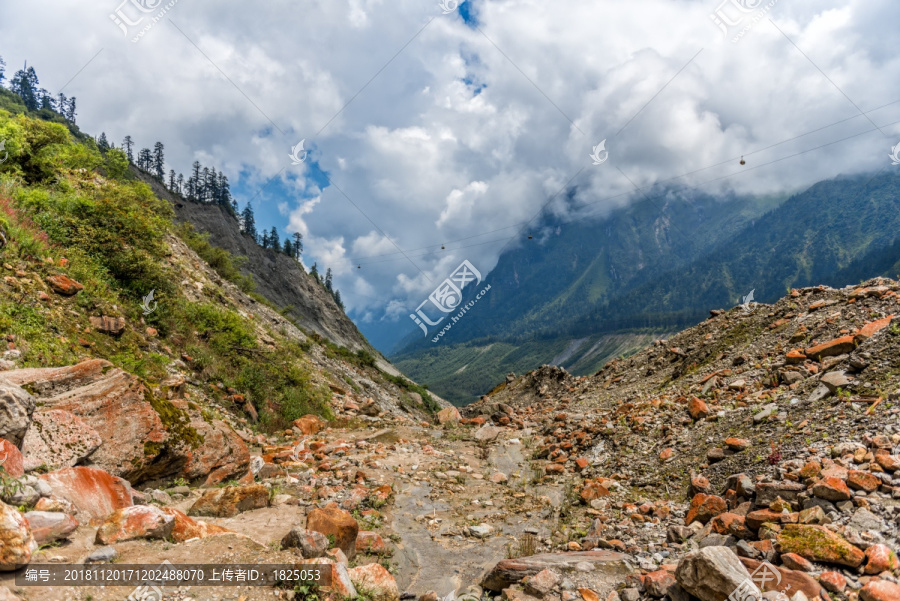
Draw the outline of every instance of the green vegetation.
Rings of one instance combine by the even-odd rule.
[[[39,302],[35,288],[18,290],[18,284],[0,283],[0,334],[16,336],[25,366],[43,367],[70,364],[88,356],[104,358],[152,383],[166,377],[165,366],[182,352],[200,377],[238,390],[255,405],[264,429],[281,429],[306,413],[330,416],[330,390],[314,378],[303,345],[283,340],[274,350],[259,343],[258,325],[239,315],[219,289],[205,289],[206,301],[191,302],[176,284],[183,280],[165,238],[175,232],[223,278],[235,283],[245,292],[253,289],[252,279],[240,273],[240,260],[210,245],[208,239],[187,227],[174,228],[170,205],[156,197],[149,186],[130,174],[126,155],[113,147],[101,153],[92,139],[77,137],[63,124],[41,120],[20,106],[18,110],[0,110],[0,135],[10,156],[0,167],[0,264],[14,266],[24,281],[42,284],[51,276],[66,275],[85,287],[72,298],[51,297],[50,302]],[[196,433],[168,401],[152,398],[153,407],[190,447],[200,443]],[[129,326],[119,339],[85,328],[88,315],[124,316]],[[140,321],[154,328],[167,354],[150,349]],[[143,316],[142,299],[153,291],[157,309]],[[375,364],[372,355],[364,352],[351,355],[355,364]],[[0,90],[0,106],[16,108],[15,98]]]

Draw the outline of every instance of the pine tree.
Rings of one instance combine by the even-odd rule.
[[[133,147],[133,141],[131,135],[126,135],[122,142],[123,148],[130,163],[134,164]],[[60,103],[63,104],[64,102],[64,95],[60,94],[61,98]]]
[[[317,282],[321,283],[320,276],[318,272],[317,264],[315,261],[314,263],[310,270],[310,275],[315,278]]]
[[[261,236],[260,244],[262,248],[267,249],[269,246],[269,235],[268,231],[264,230]]]
[[[290,238],[286,238],[283,243],[282,250],[283,253],[288,256],[293,256],[293,248],[291,243]]]
[[[279,236],[276,227],[272,225],[269,235],[269,244],[276,252],[280,252],[281,248]]]
[[[327,268],[324,283],[325,288],[330,292],[334,291],[333,290],[333,279],[332,272],[331,268]]]
[[[105,132],[102,132],[97,141],[97,146],[101,152],[106,153],[110,148],[110,146],[106,136]]]
[[[177,192],[177,188],[176,175],[174,169],[170,169],[169,173],[168,188],[170,192],[175,193]]]
[[[254,214],[250,203],[248,203],[241,214],[242,228],[242,234],[249,236],[254,240],[256,240],[258,235],[256,227]]]
[[[152,153],[149,148],[144,148],[139,151],[137,166],[141,169],[148,172],[151,170],[153,161]]]
[[[185,183],[183,174],[179,173],[176,184],[177,186],[176,190],[179,195],[184,195],[184,187]]]
[[[40,107],[43,111],[43,109],[54,110],[54,102],[48,90],[42,88],[39,92],[40,100]]]
[[[333,296],[334,299],[339,308],[343,310],[345,308],[341,298],[340,292],[337,290],[335,290]]]
[[[2,85],[2,82],[4,78],[6,64],[2,57],[0,57],[0,85]]]
[[[293,234],[293,255],[295,259],[299,259],[303,252],[302,233],[298,232]]]
[[[24,69],[17,71],[10,81],[10,87],[11,91],[19,96],[28,110],[38,110],[40,100],[39,95],[39,80],[33,67],[27,67]]]
[[[157,178],[161,181],[164,181],[165,174],[164,147],[161,142],[157,141],[154,145],[152,161],[152,169]]]
[[[76,122],[76,97],[70,97],[63,116],[71,123],[74,125]]]

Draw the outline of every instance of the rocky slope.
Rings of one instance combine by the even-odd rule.
[[[316,562],[330,567],[333,586],[312,591],[249,587],[233,589],[166,587],[163,598],[258,599],[358,596],[386,601],[410,598],[433,601],[450,593],[522,601],[596,601],[765,599],[892,601],[900,598],[898,551],[900,547],[900,332],[898,281],[876,280],[841,290],[821,287],[796,290],[777,303],[715,312],[707,321],[583,378],[549,366],[508,381],[462,412],[447,406],[432,421],[394,410],[375,412],[350,391],[333,396],[333,422],[306,416],[283,434],[246,436],[251,461],[244,474],[224,488],[197,481],[198,487],[151,482],[139,486],[77,466],[22,480],[32,492],[20,512],[8,507],[1,527],[7,565],[115,560],[122,563],[259,562]],[[55,599],[57,592],[43,587],[15,587],[8,572],[0,580],[22,599]],[[77,590],[71,598],[120,599],[127,590],[95,587]]]

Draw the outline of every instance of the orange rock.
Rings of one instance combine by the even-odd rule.
[[[671,573],[665,570],[658,570],[649,573],[643,576],[643,584],[646,590],[652,597],[659,598],[665,597],[670,587],[676,584],[676,579]]]
[[[268,507],[268,490],[263,484],[254,484],[247,486],[229,486],[219,489],[211,489],[204,492],[200,498],[195,501],[188,511],[188,515],[195,516],[224,517],[233,517],[244,511]]]
[[[349,569],[348,573],[351,581],[357,589],[366,591],[367,597],[373,601],[399,601],[400,597],[399,589],[395,579],[388,570],[378,563],[370,564]]]
[[[847,583],[846,578],[840,573],[832,571],[825,571],[819,577],[819,581],[822,587],[826,589],[827,591],[837,593],[842,593],[846,587]]]
[[[25,517],[14,508],[0,501],[0,571],[8,572],[19,568],[29,563],[34,552],[38,550],[38,545],[33,537]]]
[[[101,519],[120,509],[133,505],[133,492],[128,482],[99,469],[80,466],[71,468],[67,468],[39,476],[50,485],[54,497],[64,499],[72,504],[78,512],[86,514],[89,519]]]
[[[583,457],[580,457],[575,460],[575,467],[576,471],[581,471],[587,468],[590,464],[589,460]]]
[[[855,568],[862,564],[866,554],[837,534],[821,526],[813,525],[787,524],[777,536],[776,548],[779,553],[795,553],[811,561],[843,565]]]
[[[716,516],[710,521],[710,525],[713,531],[719,534],[726,535],[730,535],[736,538],[745,540],[753,538],[752,534],[745,524],[745,518],[734,513],[726,512]]]
[[[806,361],[807,357],[800,349],[796,349],[791,351],[789,351],[785,356],[787,364],[800,364]]]
[[[377,554],[386,554],[388,550],[384,541],[380,535],[374,532],[366,531],[359,531],[356,540],[356,550],[358,553]]]
[[[706,418],[709,414],[709,410],[707,404],[701,399],[694,397],[689,401],[688,409],[690,416],[695,420]]]
[[[96,533],[95,544],[108,545],[117,542],[139,539],[167,539],[172,532],[176,519],[155,506],[149,505],[138,505],[121,509],[108,516]]]
[[[162,511],[174,518],[174,524],[170,539],[177,543],[196,538],[204,538],[215,535],[232,532],[226,528],[213,524],[195,520],[188,516],[183,512],[173,507],[162,507]]]
[[[889,326],[894,316],[893,314],[886,317],[875,321],[867,323],[855,333],[855,339],[860,342],[869,338],[881,330]]]
[[[323,508],[314,508],[307,516],[306,529],[322,533],[327,536],[334,536],[335,546],[341,549],[349,559],[354,558],[356,551],[356,543],[359,530],[359,526],[351,514],[341,509],[334,503],[330,503]]]
[[[875,544],[866,549],[865,554],[867,561],[865,568],[865,574],[879,574],[885,571],[892,571],[900,568],[900,561],[895,553],[890,548],[883,544]]]
[[[878,477],[868,472],[856,470],[849,470],[847,479],[847,483],[849,487],[855,490],[862,490],[868,492],[874,492],[880,487],[881,481]]]
[[[76,281],[64,275],[56,275],[46,278],[47,283],[54,292],[62,296],[73,296],[84,289],[84,286]]]
[[[816,461],[810,461],[804,465],[801,469],[799,473],[800,477],[804,479],[815,478],[821,473],[822,467],[820,463]]]
[[[610,493],[606,487],[596,482],[588,482],[582,489],[580,493],[580,497],[584,502],[588,504],[593,500],[608,496]]]
[[[805,351],[806,356],[820,360],[825,357],[834,356],[848,353],[855,349],[855,344],[854,337],[847,335],[807,349]]]
[[[814,495],[819,498],[834,502],[842,501],[851,499],[851,494],[846,484],[842,479],[835,477],[828,477],[820,480],[813,485],[811,490]]]
[[[308,414],[294,421],[293,425],[299,429],[304,435],[312,435],[318,433],[323,428],[325,423],[323,419],[315,415]]]
[[[699,493],[692,498],[689,510],[685,518],[685,525],[689,525],[695,521],[705,524],[709,522],[712,518],[726,511],[727,507],[726,502],[720,497],[712,495],[707,495],[703,493]]]
[[[659,461],[665,461],[671,458],[674,454],[674,449],[670,448],[665,448],[659,455]]]
[[[5,471],[7,475],[16,478],[20,477],[24,475],[24,459],[22,454],[16,446],[11,442],[3,438],[0,438],[0,465]]]
[[[859,599],[862,601],[897,601],[900,597],[900,585],[884,580],[877,579],[869,581],[859,592]]]

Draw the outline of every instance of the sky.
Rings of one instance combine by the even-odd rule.
[[[540,227],[542,210],[564,220],[595,217],[624,204],[654,184],[694,186],[711,193],[767,194],[796,190],[836,175],[893,168],[890,153],[900,142],[900,65],[894,29],[900,18],[897,0],[553,0],[392,0],[268,0],[264,2],[165,0],[33,0],[0,3],[0,55],[6,60],[8,77],[28,60],[48,90],[77,97],[79,127],[95,136],[104,131],[113,143],[130,134],[139,148],[163,141],[168,168],[187,173],[193,160],[226,172],[241,208],[251,200],[260,226],[305,236],[304,264],[331,268],[349,313],[363,329],[396,322],[410,328],[409,313],[465,259],[487,274],[503,249],[514,248]]]

